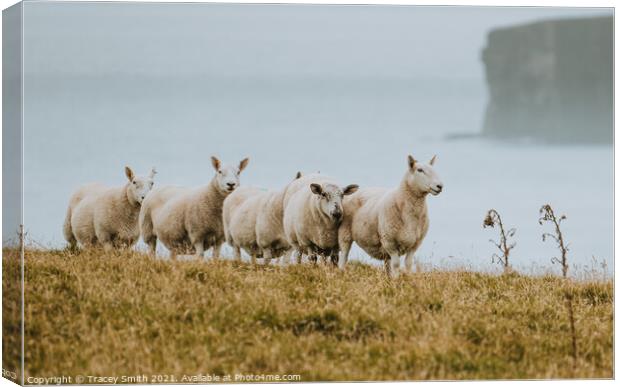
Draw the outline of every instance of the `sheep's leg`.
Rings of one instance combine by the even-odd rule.
[[[198,241],[194,243],[195,253],[196,258],[199,259],[205,258],[204,257],[204,242],[202,241]]]
[[[114,248],[114,246],[112,242],[108,240],[103,242],[103,247],[105,252],[109,252],[113,250]]]
[[[264,265],[269,265],[270,262],[272,258],[272,253],[271,249],[264,249],[263,253],[264,261]]]
[[[400,257],[397,253],[393,253],[391,254],[390,255],[390,274],[392,278],[398,278],[398,277],[400,273]]]
[[[296,262],[298,265],[301,264],[302,260],[302,256],[303,254],[301,250],[299,249],[298,248],[295,252],[296,256]]]
[[[317,254],[314,254],[314,253],[310,255],[309,258],[308,258],[311,263],[316,264],[318,262],[318,258]],[[322,257],[321,257],[322,259],[324,258]]]
[[[213,247],[213,251],[212,258],[215,259],[219,259],[222,245],[222,243],[215,243]]]
[[[384,269],[386,274],[389,276],[390,274],[390,261],[386,259],[386,260],[383,261],[384,265]]]
[[[405,267],[407,272],[413,272],[414,255],[414,251],[410,251],[406,254],[405,261]]]
[[[280,259],[280,265],[283,266],[287,265],[290,261],[291,253],[292,255],[292,250],[289,249],[289,250],[285,252]]]
[[[172,249],[170,251],[170,258],[172,261],[176,261],[177,260],[178,252],[176,250]]]
[[[338,244],[340,251],[337,264],[339,269],[344,270],[347,263],[349,254],[353,241],[351,227],[351,217],[345,217],[345,220],[338,230]]]
[[[122,248],[127,251],[131,251],[135,243],[135,239],[130,239],[128,240],[123,242],[122,244]]]
[[[336,252],[332,252],[334,253],[330,254],[330,260],[333,268],[338,266],[338,259],[339,261],[338,253]]]
[[[111,234],[106,231],[101,229],[102,228],[95,228],[95,234],[93,239],[95,244],[98,242],[103,246],[105,252],[109,252],[113,250],[114,247],[113,242],[113,238]]]
[[[149,253],[153,258],[156,257],[156,249],[157,239],[155,238],[152,239],[147,242],[147,244],[149,249]]]
[[[69,251],[73,252],[74,253],[79,253],[80,249],[80,247],[77,241],[78,240],[75,240],[71,242],[70,241],[68,247]]]
[[[112,241],[112,236],[106,233],[102,232],[101,231],[97,237],[97,238],[103,246],[105,252],[109,252],[113,250],[114,248],[113,239]]]
[[[241,250],[239,246],[235,245],[234,247],[233,245],[233,258],[237,261],[241,261]]]
[[[341,245],[342,249],[341,249],[338,261],[338,265],[339,269],[344,269],[347,263],[351,245],[350,241],[349,243],[344,243]]]
[[[251,255],[251,263],[252,265],[256,265],[256,253],[253,252]]]

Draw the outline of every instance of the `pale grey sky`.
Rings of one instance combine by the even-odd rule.
[[[123,3],[52,3],[25,3],[25,52],[27,73],[93,74],[116,73],[155,75],[174,75],[203,74],[219,76],[350,76],[473,78],[483,78],[480,54],[489,29],[545,19],[613,14],[611,9],[559,8],[376,6],[274,5]]]

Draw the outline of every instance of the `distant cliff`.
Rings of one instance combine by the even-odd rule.
[[[507,138],[530,137],[549,142],[588,142],[611,143],[613,131],[613,19],[609,17],[553,20],[494,30],[489,33],[487,45],[483,51],[482,58],[486,68],[486,77],[489,90],[489,99],[484,122],[483,134],[492,137]]]

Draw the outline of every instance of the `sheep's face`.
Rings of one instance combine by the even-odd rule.
[[[211,158],[213,167],[216,171],[215,179],[219,190],[224,193],[228,194],[238,187],[240,183],[239,175],[247,165],[249,161],[248,157],[244,159],[236,166],[232,165],[223,165],[217,158],[212,156]]]
[[[310,186],[311,192],[316,195],[319,205],[321,211],[331,219],[337,222],[341,221],[343,214],[343,207],[342,202],[344,196],[352,194],[357,191],[358,186],[354,184],[341,188],[333,184],[326,184],[322,185],[313,182]]]
[[[145,198],[152,188],[154,183],[153,179],[156,172],[155,168],[152,168],[151,172],[146,176],[136,176],[133,172],[130,167],[125,167],[125,173],[129,181],[128,190],[128,197],[133,201],[139,204],[141,204]]]
[[[409,187],[419,192],[430,193],[433,195],[437,195],[442,192],[443,184],[434,169],[433,166],[437,156],[433,156],[433,157],[428,164],[423,163],[416,160],[411,156],[408,156],[409,170],[407,176],[407,183]]]

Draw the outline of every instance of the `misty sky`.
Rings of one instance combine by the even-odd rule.
[[[123,3],[37,3],[25,3],[25,53],[27,73],[87,74],[119,73],[153,75],[172,75],[202,74],[222,76],[345,76],[483,78],[480,54],[489,29],[550,18],[613,14],[611,9],[479,7],[357,6],[195,4]]]

